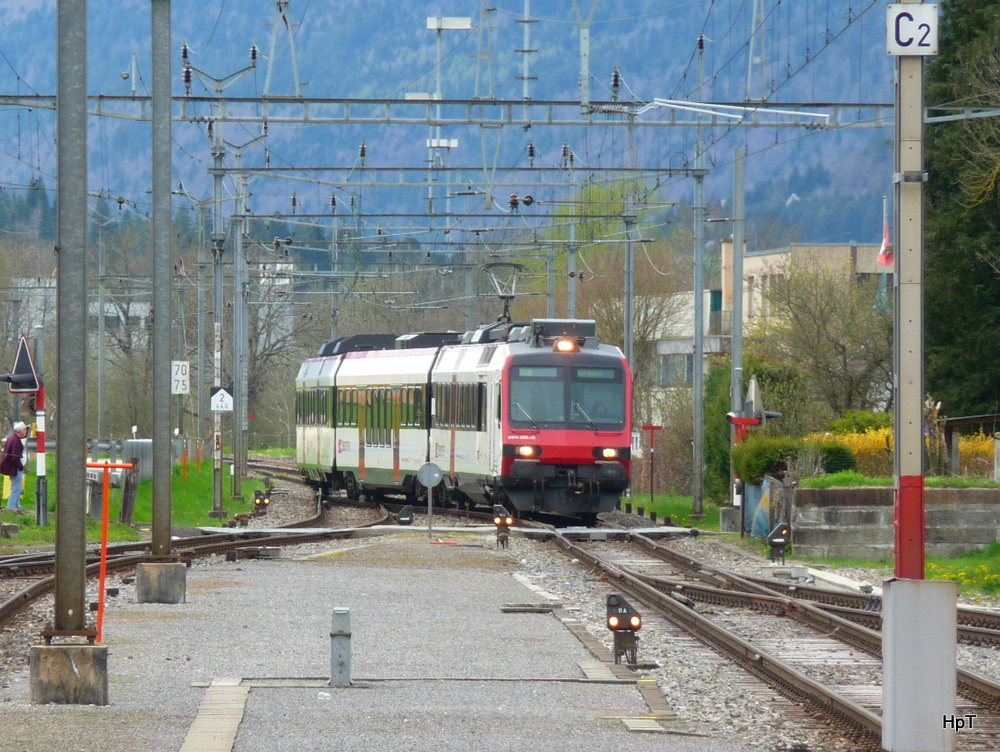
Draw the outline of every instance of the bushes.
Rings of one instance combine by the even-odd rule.
[[[732,456],[734,473],[746,483],[760,484],[765,476],[783,477],[793,466],[801,473],[800,460],[814,459],[813,465],[824,473],[833,473],[856,470],[857,462],[853,451],[844,443],[827,439],[821,441],[796,439],[791,437],[762,436],[752,436],[734,448]]]
[[[789,437],[774,437],[764,435],[760,436],[752,436],[734,447],[732,454],[733,468],[736,475],[746,483],[757,485],[761,483],[765,475],[783,476],[787,469],[787,462],[794,459],[798,454],[802,441]]]
[[[850,410],[845,412],[843,416],[830,423],[827,430],[831,433],[838,434],[862,434],[870,430],[891,429],[893,425],[893,414],[885,412],[874,412]]]
[[[857,460],[853,451],[846,445],[837,441],[825,441],[819,445],[820,461],[823,473],[830,474],[845,471],[853,471],[857,469]]]

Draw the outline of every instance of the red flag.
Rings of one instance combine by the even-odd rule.
[[[886,267],[891,267],[894,263],[893,247],[890,241],[889,226],[888,219],[884,223],[884,228],[883,239],[877,259],[878,263]]]

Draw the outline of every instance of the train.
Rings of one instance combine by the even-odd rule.
[[[433,503],[467,509],[501,507],[518,517],[546,514],[572,516],[589,525],[617,506],[631,476],[632,372],[620,349],[598,341],[596,321],[580,319],[536,319],[530,322],[499,321],[467,333],[416,333],[397,337],[375,334],[341,338],[325,343],[317,356],[303,361],[296,379],[296,415],[297,465],[303,480],[328,498],[334,490],[343,490],[350,499],[402,496],[414,504],[426,503],[427,491],[417,474],[425,465],[440,482],[430,489]]]

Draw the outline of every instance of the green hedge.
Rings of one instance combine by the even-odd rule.
[[[732,456],[733,468],[736,476],[746,483],[758,485],[762,482],[765,475],[780,477],[786,472],[786,458],[796,458],[802,441],[791,437],[771,436],[762,435],[749,437],[733,448]]]
[[[801,439],[785,436],[756,435],[748,438],[732,449],[732,463],[735,474],[746,483],[759,485],[766,475],[780,478],[787,472],[789,463],[794,463],[806,446]],[[846,444],[835,441],[825,441],[818,445],[819,455],[819,464],[824,474],[856,470],[857,462],[855,454]]]

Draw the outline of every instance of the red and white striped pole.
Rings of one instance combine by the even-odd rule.
[[[35,394],[36,452],[36,481],[35,485],[36,513],[36,524],[43,526],[48,525],[47,483],[46,468],[46,451],[45,438],[46,430],[45,391],[43,377],[43,327],[38,325],[34,327],[35,341],[35,364],[38,389]]]

